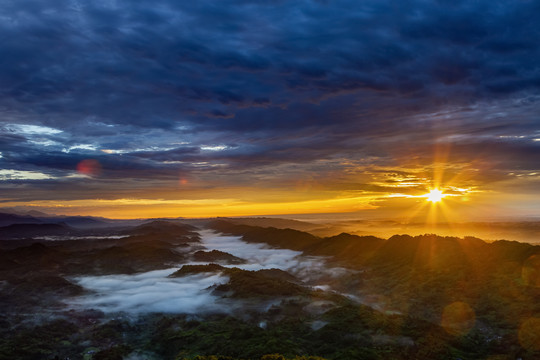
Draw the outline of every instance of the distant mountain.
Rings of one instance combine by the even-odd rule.
[[[78,231],[65,224],[50,224],[52,223],[42,224],[26,223],[24,224],[16,224],[0,227],[0,239],[23,238],[42,236],[62,236],[75,234]]]
[[[48,214],[40,211],[34,210],[29,210],[31,211],[27,211],[26,214],[35,217],[56,217],[57,215]]]
[[[197,228],[191,225],[181,224],[163,220],[153,220],[128,230],[129,234],[139,235],[143,235],[155,233],[167,233],[173,235],[189,235],[193,233]]]
[[[306,248],[320,241],[320,238],[306,232],[292,229],[280,229],[272,227],[262,227],[236,224],[222,220],[215,220],[210,223],[209,227],[220,232],[227,233],[234,235],[242,235],[244,240],[248,242],[265,243],[277,247],[285,248],[302,251]]]
[[[212,229],[225,233],[242,236],[245,241],[265,243],[277,247],[301,251],[308,255],[328,256],[347,266],[355,268],[366,266],[405,266],[417,269],[428,269],[440,271],[445,271],[449,269],[468,269],[475,268],[481,270],[503,263],[521,263],[533,255],[540,255],[540,247],[525,243],[501,240],[490,243],[474,237],[467,237],[463,238],[439,236],[434,234],[428,234],[415,236],[405,235],[394,235],[387,240],[372,236],[360,236],[343,233],[336,236],[321,238],[305,232],[289,229],[280,229],[241,225],[222,220],[216,220],[209,224]]]
[[[372,236],[363,236],[353,235],[345,233],[341,233],[341,234],[334,236],[322,238],[321,240],[302,250],[311,255],[332,256],[338,259],[343,259],[350,263],[360,263],[373,256],[375,252],[385,244],[386,240]]]
[[[284,229],[286,228],[303,231],[312,231],[327,226],[308,222],[290,219],[282,218],[258,217],[216,217],[214,218],[182,219],[179,219],[182,223],[204,228],[215,222],[224,221],[231,224],[240,225],[245,225],[263,227],[272,227],[280,229]],[[173,219],[164,219],[170,221]]]
[[[51,215],[38,211],[32,210],[24,214],[20,213],[16,213],[0,212],[0,227],[16,224],[41,224],[50,223],[65,224],[72,227],[84,229],[92,228],[92,229],[115,226],[119,226],[116,223],[104,218],[85,216],[71,216]]]
[[[64,223],[70,226],[83,229],[90,228],[110,227],[115,225],[108,222],[92,217],[77,216],[59,217],[50,217],[45,219],[51,222]]]
[[[0,212],[0,227],[2,227],[14,224],[36,224],[43,223],[44,221],[29,215],[25,215],[17,214],[10,213]]]
[[[289,228],[294,230],[307,231],[320,227],[320,225],[312,223],[301,221],[289,219],[279,218],[257,217],[252,217],[248,218],[218,218],[218,220],[224,220],[234,224],[246,225],[264,227],[272,227],[276,228],[281,229]]]

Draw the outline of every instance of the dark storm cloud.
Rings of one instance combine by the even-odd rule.
[[[103,177],[169,178],[181,171],[191,171],[195,163],[205,162],[197,171],[219,164],[230,170],[285,163],[307,164],[318,159],[359,158],[372,156],[384,166],[411,144],[421,144],[424,152],[437,140],[455,142],[456,159],[463,162],[487,146],[493,150],[484,154],[487,159],[496,159],[501,172],[536,167],[526,159],[537,155],[538,121],[540,77],[538,66],[540,59],[540,4],[535,1],[415,1],[403,3],[391,1],[316,1],[256,3],[241,1],[132,1],[110,0],[87,2],[74,0],[36,1],[3,1],[0,5],[0,110],[1,123],[42,125],[59,132],[39,135],[21,131],[0,134],[0,161],[4,168],[41,171],[50,174],[73,171],[82,159],[95,158],[104,166]],[[528,136],[515,146],[497,138],[506,136]],[[415,155],[427,157],[419,149]]]

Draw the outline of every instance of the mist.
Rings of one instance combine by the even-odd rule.
[[[274,248],[262,243],[248,243],[242,240],[241,236],[228,236],[220,234],[210,230],[200,231],[202,244],[208,248],[226,252],[246,260],[246,264],[234,266],[242,269],[254,271],[258,270],[275,268],[289,272],[304,281],[310,283],[315,281],[324,275],[333,277],[342,275],[346,270],[342,268],[328,268],[325,263],[325,258],[318,256],[303,256],[301,252],[288,249]]]
[[[121,311],[135,313],[143,312],[182,313],[193,314],[203,312],[226,312],[227,306],[218,302],[219,298],[211,294],[209,287],[215,284],[222,284],[228,281],[227,277],[216,274],[206,274],[190,276],[179,278],[168,278],[168,276],[179,268],[170,268],[172,269],[159,270],[130,275],[87,276],[73,279],[80,285],[94,293],[73,300],[71,305],[81,307],[98,309],[105,312],[117,312]]]
[[[96,276],[81,276],[70,279],[90,292],[86,295],[68,300],[68,306],[75,308],[93,308],[108,313],[116,312],[139,313],[180,313],[191,314],[214,313],[230,313],[242,306],[246,306],[239,300],[224,299],[212,293],[214,286],[227,283],[229,278],[220,273],[209,273],[173,278],[168,277],[183,265],[208,264],[208,262],[187,262],[167,269],[131,274],[120,274]],[[321,278],[336,277],[342,275],[346,270],[342,268],[327,268],[323,257],[302,256],[301,252],[285,249],[272,248],[264,244],[247,243],[238,236],[226,236],[207,230],[200,231],[202,245],[207,251],[216,250],[226,252],[246,260],[246,264],[238,265],[221,264],[226,267],[235,267],[252,271],[275,268],[287,271],[314,288],[328,288],[330,286],[316,282]],[[257,309],[263,311],[269,307],[266,302]]]

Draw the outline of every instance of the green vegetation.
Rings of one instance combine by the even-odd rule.
[[[208,288],[225,303],[234,304],[229,315],[211,313],[192,315],[151,314],[135,316],[120,313],[108,314],[85,310],[64,311],[62,299],[85,292],[69,276],[80,274],[130,273],[167,267],[170,262],[180,259],[192,259],[194,254],[175,250],[185,241],[198,238],[190,227],[166,226],[156,223],[136,229],[132,236],[118,240],[69,242],[50,244],[28,244],[16,248],[0,250],[0,304],[4,312],[0,315],[0,360],[81,359],[90,360],[135,358],[189,360],[285,360],[428,359],[432,360],[515,359],[531,360],[540,358],[540,247],[508,241],[488,243],[476,238],[456,238],[431,235],[416,236],[398,235],[387,240],[343,234],[328,238],[320,238],[299,231],[231,224],[219,221],[215,227],[232,234],[243,235],[247,242],[261,242],[327,257],[331,266],[341,266],[349,270],[325,277],[322,281],[341,293],[313,289],[291,274],[279,269],[249,271],[211,263],[206,265],[185,265],[169,277],[175,277],[218,272],[229,278],[227,283]],[[235,260],[222,252],[199,252],[199,256]]]
[[[304,287],[291,281],[298,281],[293,276],[284,271],[277,269],[267,269],[255,271],[249,271],[236,268],[227,268],[220,265],[211,263],[202,265],[183,265],[182,268],[173,273],[168,277],[179,277],[210,272],[221,272],[229,277],[229,281],[225,284],[217,286],[215,290],[222,293],[230,293],[231,296],[240,298],[261,297],[286,296],[305,295],[311,292]]]
[[[92,325],[74,321],[58,320],[45,325],[19,329],[16,333],[4,334],[0,342],[0,359],[52,359],[56,356],[63,357],[94,359],[121,359],[133,352],[151,354],[156,359],[230,359],[256,360],[263,359],[310,360],[333,359],[337,360],[360,359],[482,359],[504,355],[508,358],[537,359],[540,353],[535,347],[538,343],[538,322],[532,321],[523,328],[520,334],[508,332],[507,336],[495,337],[479,328],[460,334],[450,334],[443,328],[430,322],[402,315],[386,315],[370,308],[343,300],[337,306],[318,317],[304,310],[310,300],[289,300],[271,309],[266,314],[252,315],[244,320],[232,316],[216,315],[197,320],[185,315],[149,315],[135,321],[115,320]],[[312,327],[315,318],[325,324],[321,327]],[[519,335],[525,343],[520,347]],[[262,327],[261,319],[266,319]]]
[[[260,360],[327,360],[321,357],[313,356],[296,356],[293,358],[288,358],[280,354],[268,354],[261,357]],[[198,355],[191,358],[177,358],[177,360],[244,360],[239,358],[234,358],[227,356],[217,356],[213,355],[207,356],[202,356]]]
[[[225,252],[217,250],[210,251],[196,251],[193,255],[193,260],[203,262],[222,262],[228,264],[235,265],[244,264],[246,261],[243,259],[237,257]]]
[[[226,268],[218,264],[210,263],[212,264],[196,265],[183,265],[180,269],[173,273],[168,276],[170,277],[179,277],[197,274],[211,272],[218,272],[222,271]]]
[[[538,281],[540,270],[540,247],[512,241],[499,241],[488,243],[473,237],[460,238],[439,236],[432,234],[418,236],[396,235],[387,240],[369,236],[359,236],[344,234],[327,238],[319,238],[297,230],[255,227],[246,225],[237,225],[223,221],[215,221],[211,225],[214,229],[243,237],[247,242],[265,242],[271,245],[301,251],[308,255],[322,255],[331,257],[333,263],[352,269],[361,270],[360,274],[344,276],[332,282],[333,287],[349,293],[354,287],[360,296],[367,297],[367,302],[384,309],[395,310],[439,324],[444,307],[454,302],[460,301],[469,304],[475,313],[476,319],[492,329],[518,329],[522,320],[532,316],[540,318],[540,287]]]
[[[4,333],[0,341],[0,359],[4,360],[25,359],[31,360],[52,358],[56,355],[64,356],[77,350],[78,347],[71,342],[73,334],[76,334],[78,330],[76,325],[66,320],[55,320],[44,325],[25,327],[19,327],[16,332]]]
[[[235,268],[230,268],[223,271],[230,279],[228,283],[218,286],[215,291],[224,292],[232,292],[232,296],[241,298],[258,297],[293,296],[309,294],[309,290],[302,286],[275,276],[275,274],[264,270],[254,271],[248,271]]]

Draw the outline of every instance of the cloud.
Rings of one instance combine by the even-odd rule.
[[[0,180],[21,180],[26,179],[31,180],[35,180],[52,179],[49,175],[37,172],[29,171],[24,171],[12,170],[2,169],[0,172]]]
[[[237,267],[247,270],[252,270],[270,269],[275,268],[287,271],[301,279],[310,282],[315,282],[320,278],[326,275],[334,276],[343,271],[341,268],[328,268],[325,263],[323,257],[311,256],[303,256],[301,252],[287,249],[272,248],[263,243],[248,243],[244,241],[238,236],[227,236],[207,230],[200,231],[202,244],[208,248],[230,253],[247,261],[246,265],[234,265]]]
[[[536,20],[540,15],[540,7],[534,0],[506,3],[454,1],[396,3],[392,1],[318,1],[261,3],[196,1],[76,2],[31,0],[26,2],[4,1],[0,6],[1,65],[0,70],[0,115],[8,126],[0,127],[0,167],[20,171],[33,171],[64,179],[71,174],[79,162],[90,157],[103,165],[99,180],[88,182],[87,192],[100,188],[106,197],[123,188],[114,181],[141,179],[138,191],[177,182],[179,173],[198,179],[201,188],[217,186],[205,179],[219,179],[219,187],[238,183],[238,173],[260,179],[273,166],[292,165],[309,173],[323,173],[330,165],[318,166],[318,161],[329,161],[335,173],[348,170],[342,159],[358,163],[370,158],[374,166],[393,166],[396,158],[418,159],[423,166],[433,154],[431,149],[444,138],[451,143],[454,161],[467,162],[488,145],[492,151],[480,153],[500,174],[536,167],[527,157],[536,155],[536,146],[525,141],[512,143],[496,140],[496,136],[523,135],[538,137],[538,121],[540,76],[538,71],[540,31]],[[63,188],[86,190],[75,180],[62,182]],[[203,146],[228,146],[220,152],[199,151]],[[282,183],[289,183],[297,172],[282,172]],[[31,189],[38,198],[40,188],[24,188],[21,198]]]
[[[217,284],[226,283],[228,278],[218,275],[197,275],[178,278],[166,278],[178,268],[173,269],[159,270],[133,275],[115,275],[82,277],[74,280],[80,285],[87,289],[94,291],[96,295],[90,295],[74,300],[72,305],[96,308],[108,312],[116,312],[121,311],[137,313],[146,312],[181,313],[194,314],[212,312],[227,312],[227,306],[218,302],[218,297],[212,295],[208,287]]]
[[[83,276],[72,279],[77,283],[93,293],[80,297],[67,300],[71,306],[96,308],[106,312],[114,312],[123,311],[133,313],[144,313],[151,312],[196,314],[215,313],[229,313],[240,307],[240,302],[223,299],[212,294],[212,285],[228,283],[228,277],[221,274],[200,274],[175,278],[167,278],[179,268],[172,268],[128,275]],[[315,281],[323,275],[336,276],[343,275],[344,268],[327,268],[322,257],[303,257],[300,252],[284,249],[271,248],[264,244],[245,243],[239,236],[225,236],[209,231],[201,231],[202,244],[209,250],[221,250],[246,260],[246,264],[236,266],[246,270],[255,270],[276,268],[288,271],[305,280]]]
[[[285,249],[279,249],[271,248],[264,244],[254,243],[247,243],[243,241],[237,236],[225,236],[209,231],[201,231],[202,239],[202,243],[207,247],[211,249],[215,249],[229,253],[249,261],[246,265],[237,266],[247,270],[255,270],[275,268],[283,270],[293,270],[301,265],[301,263],[304,258],[300,257],[301,252]],[[301,266],[310,266],[310,263],[305,263]]]

